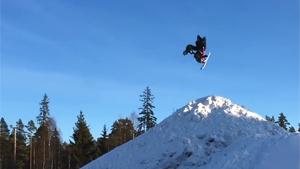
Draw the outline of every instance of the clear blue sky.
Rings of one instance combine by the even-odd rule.
[[[26,123],[31,119],[35,119],[39,112],[39,103],[45,92],[50,98],[50,113],[55,118],[65,141],[70,138],[79,110],[83,111],[94,137],[98,137],[104,124],[111,126],[112,122],[121,117],[125,117],[140,107],[139,95],[149,85],[155,97],[156,115],[160,121],[191,100],[210,95],[218,95],[226,97],[262,115],[277,115],[282,111],[295,126],[299,121],[299,0],[284,1],[280,0],[261,0],[243,1],[239,0],[217,1],[203,1],[193,0],[189,1],[157,0],[147,1],[133,0],[124,1],[78,0],[67,1],[59,0],[1,0],[1,82],[0,115],[11,125],[20,118]],[[200,65],[195,62],[192,56],[182,56],[186,44],[194,42],[197,34],[206,35],[208,50],[212,52],[212,56],[205,70],[200,72]]]

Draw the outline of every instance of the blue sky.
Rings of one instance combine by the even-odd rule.
[[[169,0],[163,1],[156,0],[148,1],[109,1],[93,0],[87,1],[75,0],[71,1],[53,0],[49,1],[43,0],[1,0],[1,75],[0,116],[5,118],[9,124],[14,124],[20,117],[26,124],[29,119],[35,119],[39,112],[39,103],[45,92],[50,98],[50,113],[55,118],[65,141],[70,138],[79,110],[83,111],[94,137],[98,137],[104,124],[110,126],[114,120],[128,115],[140,108],[139,96],[146,86],[150,86],[155,97],[156,115],[160,121],[191,100],[210,95],[218,95],[226,97],[262,115],[277,115],[283,111],[294,126],[300,121],[299,113],[299,2],[295,0],[284,1],[278,0],[264,0],[242,1],[238,0],[220,1],[173,1]],[[208,48],[212,56],[205,70],[200,71],[200,65],[195,62],[192,56],[182,56],[186,44],[194,42],[197,34],[206,35]]]

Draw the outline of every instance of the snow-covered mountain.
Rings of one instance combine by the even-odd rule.
[[[229,99],[217,96],[208,96],[191,102],[182,108],[178,110],[155,127],[144,134],[129,142],[117,148],[86,165],[81,169],[259,169],[280,168],[295,169],[299,168],[299,134],[291,135],[272,123],[265,120],[259,115],[231,102]]]

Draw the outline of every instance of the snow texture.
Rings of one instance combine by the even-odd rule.
[[[209,96],[191,102],[182,108],[178,110],[155,127],[144,134],[129,142],[118,147],[86,165],[81,169],[270,169],[280,169],[284,168],[291,169],[299,169],[299,144],[300,138],[299,134],[291,135],[273,123],[267,121],[259,115],[250,111],[243,107],[233,103],[228,99],[218,96]]]

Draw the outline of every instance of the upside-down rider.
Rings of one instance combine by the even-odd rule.
[[[189,44],[186,46],[185,52],[184,50],[183,54],[185,55],[190,54],[194,54],[194,58],[195,58],[197,62],[201,63],[205,63],[207,56],[205,53],[206,49],[206,38],[204,37],[200,37],[202,36],[197,35],[197,39],[195,43],[196,45],[196,46]]]

